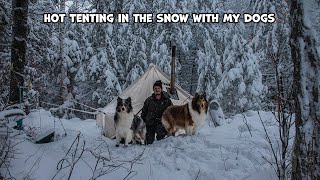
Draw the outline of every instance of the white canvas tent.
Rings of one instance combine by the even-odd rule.
[[[156,80],[161,80],[163,83],[163,91],[167,91],[170,86],[170,80],[167,75],[163,72],[154,64],[150,64],[149,68],[146,71],[143,75],[134,82],[119,95],[121,98],[125,98],[131,97],[132,101],[133,111],[136,114],[142,109],[144,102],[153,92],[153,85]],[[105,136],[110,138],[115,135],[114,122],[114,116],[117,102],[117,98],[116,98],[111,102],[97,114],[96,119],[98,126],[102,127],[104,131]],[[171,99],[174,105],[181,105],[187,103],[189,99],[193,97],[187,92],[180,87],[176,85],[177,95],[178,93],[179,100]]]

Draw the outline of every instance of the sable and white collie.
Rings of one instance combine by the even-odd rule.
[[[162,116],[162,123],[169,135],[173,135],[180,129],[184,129],[187,135],[194,135],[198,129],[199,128],[204,124],[208,108],[208,102],[205,94],[201,95],[200,96],[197,92],[192,100],[186,104],[185,105],[177,106],[171,106],[167,108],[164,112]]]
[[[127,98],[128,99],[123,99],[119,97],[118,96],[116,110],[114,118],[116,134],[116,139],[117,143],[116,146],[118,147],[120,143],[120,142],[124,141],[125,147],[132,141],[133,136],[133,132],[131,128],[134,117],[133,109],[132,106],[131,97]]]
[[[139,143],[143,145],[145,144],[146,130],[146,125],[142,118],[137,115],[134,115],[134,118],[132,124],[131,129],[133,132],[133,143],[135,144]]]

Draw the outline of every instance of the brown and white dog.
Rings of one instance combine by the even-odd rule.
[[[184,129],[187,135],[194,135],[198,129],[199,128],[204,124],[208,108],[208,102],[205,94],[201,95],[200,96],[197,92],[192,100],[193,101],[191,101],[184,105],[178,106],[171,106],[167,108],[164,112],[162,116],[162,123],[169,135],[174,135],[175,132],[180,129]]]

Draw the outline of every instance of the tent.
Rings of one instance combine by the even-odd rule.
[[[142,109],[144,102],[153,92],[153,85],[156,80],[161,80],[163,84],[163,91],[167,91],[170,86],[170,78],[155,65],[150,63],[149,67],[143,75],[134,82],[118,96],[125,99],[131,97],[132,101],[133,111],[136,114]],[[117,103],[117,98],[114,98],[105,108],[99,109],[102,111],[97,114],[96,119],[98,126],[103,127],[104,135],[111,138],[115,135],[114,120],[114,116]],[[175,87],[177,91],[178,96],[178,100],[171,99],[174,105],[181,105],[187,103],[189,99],[193,97],[190,94],[177,85]]]

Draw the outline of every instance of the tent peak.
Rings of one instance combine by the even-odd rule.
[[[150,62],[149,67],[154,67],[155,66],[152,62],[151,64]]]

